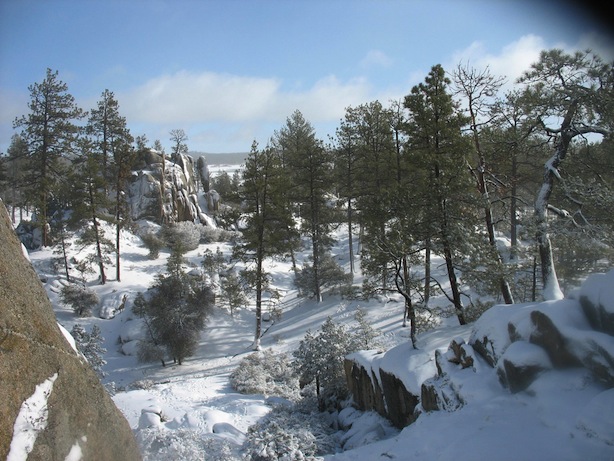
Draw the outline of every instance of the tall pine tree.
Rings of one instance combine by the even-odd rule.
[[[471,148],[470,141],[462,135],[462,129],[469,121],[460,111],[448,90],[451,81],[446,77],[443,67],[436,65],[431,70],[424,82],[412,88],[404,103],[409,112],[408,131],[408,149],[415,166],[424,170],[424,189],[429,191],[429,196],[425,197],[424,228],[430,230],[428,237],[434,249],[444,256],[451,293],[450,297],[461,325],[466,323],[457,271],[461,255],[470,253],[471,238],[475,233],[474,209],[471,196],[471,179],[467,165],[467,156]]]
[[[253,346],[255,351],[260,348],[263,296],[268,286],[268,275],[264,266],[266,258],[287,254],[297,243],[293,219],[284,196],[288,179],[283,169],[280,156],[272,149],[268,147],[262,150],[258,150],[258,146],[255,141],[245,162],[242,181],[239,193],[244,205],[245,226],[242,240],[235,248],[234,257],[244,260],[248,265],[247,279],[256,293],[256,326]]]
[[[15,119],[14,128],[22,128],[21,136],[26,142],[28,146],[27,182],[30,186],[28,190],[30,201],[37,211],[37,224],[42,228],[42,246],[50,245],[50,239],[48,234],[49,216],[48,204],[58,180],[65,172],[66,164],[63,160],[72,153],[79,129],[75,123],[83,117],[83,111],[77,107],[73,96],[69,94],[67,85],[58,79],[58,72],[47,69],[45,80],[28,87],[31,99],[29,104],[30,114]]]
[[[128,218],[128,212],[125,200],[127,183],[135,156],[132,146],[133,139],[127,127],[126,119],[119,114],[119,104],[112,92],[105,88],[96,108],[91,110],[87,126],[87,133],[93,140],[93,154],[98,157],[103,168],[104,190],[108,192],[113,189],[114,193],[113,213],[116,229],[115,241],[116,261],[116,280],[121,281],[121,260],[120,256],[121,230]]]
[[[275,134],[273,143],[283,157],[283,166],[290,181],[287,193],[289,198],[297,207],[301,225],[301,233],[309,238],[311,244],[312,276],[312,285],[311,293],[318,302],[322,300],[322,288],[324,281],[321,273],[323,258],[333,245],[332,226],[338,221],[338,217],[330,202],[334,184],[331,154],[315,136],[315,130],[299,111],[295,111],[287,120],[285,125]]]

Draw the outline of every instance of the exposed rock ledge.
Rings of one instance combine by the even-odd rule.
[[[0,459],[6,459],[10,451],[12,457],[20,452],[16,459],[41,460],[63,460],[80,453],[83,460],[110,461],[128,461],[141,459],[137,444],[127,421],[106,392],[92,369],[72,349],[57,324],[50,302],[34,270],[22,251],[22,247],[11,225],[4,204],[0,201],[0,385],[3,394],[0,400]],[[29,438],[31,451],[27,454],[25,441]],[[18,420],[17,435],[13,432]]]
[[[374,410],[401,428],[415,421],[422,411],[455,411],[472,398],[471,380],[489,379],[494,369],[497,382],[511,392],[530,392],[532,383],[542,374],[552,370],[568,368],[582,368],[606,389],[614,388],[614,269],[606,274],[596,274],[589,277],[582,286],[567,299],[551,302],[493,306],[472,327],[466,339],[457,336],[449,342],[449,348],[427,352],[413,349],[409,343],[401,345],[386,352],[363,351],[347,356],[345,363],[346,379],[355,404],[360,410]]]

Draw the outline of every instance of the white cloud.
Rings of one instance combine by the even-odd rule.
[[[361,67],[365,68],[376,67],[389,67],[392,63],[392,59],[383,52],[379,50],[370,50],[367,54],[360,62]]]
[[[556,48],[562,49],[569,53],[581,50],[591,49],[607,61],[614,58],[614,54],[611,37],[596,33],[581,36],[577,44],[571,45],[564,43],[546,43],[542,37],[530,34],[524,36],[502,48],[499,53],[492,53],[488,52],[484,43],[479,41],[474,42],[468,47],[453,54],[446,70],[451,73],[459,63],[467,64],[477,69],[489,68],[492,75],[505,77],[507,81],[506,87],[509,88],[526,71],[530,69],[531,65],[539,60],[540,51]]]
[[[171,75],[165,75],[151,79],[132,91],[118,95],[123,111],[128,119],[137,122],[186,124],[191,123],[224,122],[284,121],[294,110],[300,110],[310,121],[337,120],[342,116],[347,106],[360,104],[370,100],[371,87],[365,79],[359,78],[344,82],[333,76],[327,76],[314,83],[311,87],[303,89],[283,90],[281,80],[269,78],[246,77],[208,72],[196,73],[182,71]]]
[[[513,83],[522,73],[530,68],[531,64],[538,60],[540,52],[547,47],[544,41],[541,37],[534,35],[526,35],[506,46],[502,48],[499,54],[494,54],[487,52],[484,42],[474,42],[467,48],[459,51],[452,56],[451,62],[447,71],[452,72],[459,63],[467,64],[471,67],[478,69],[484,69],[488,67],[492,75],[506,77],[508,84]]]
[[[200,74],[182,71],[171,75],[164,75],[151,79],[131,92],[121,94],[120,99],[129,119],[154,123],[164,123],[173,122],[177,124],[195,122],[226,121],[239,121],[260,118],[266,115],[266,110],[279,92],[280,82],[274,79],[235,76],[205,72]]]
[[[122,112],[127,119],[134,134],[146,134],[149,140],[160,139],[164,146],[171,128],[182,128],[188,132],[190,149],[210,152],[248,151],[253,140],[265,145],[271,135],[285,123],[286,119],[296,110],[300,110],[316,129],[318,137],[325,139],[339,122],[348,106],[355,106],[377,99],[385,103],[389,101],[388,93],[375,94],[374,89],[366,78],[356,78],[344,81],[333,75],[326,76],[309,86],[293,86],[275,78],[247,77],[209,72],[195,73],[182,71],[151,79],[131,91],[118,94]]]

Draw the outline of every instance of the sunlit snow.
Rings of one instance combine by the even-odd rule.
[[[122,282],[109,280],[106,285],[89,285],[100,295],[102,310],[89,318],[79,318],[59,301],[58,277],[46,262],[53,256],[51,250],[38,250],[29,254],[35,267],[47,277],[46,287],[60,323],[69,331],[76,322],[88,329],[97,324],[105,340],[104,384],[117,390],[113,398],[141,442],[157,437],[166,451],[182,455],[177,459],[203,459],[203,453],[189,452],[191,446],[205,451],[204,459],[241,459],[241,446],[249,427],[270,411],[273,396],[239,394],[230,387],[228,377],[243,357],[251,353],[256,318],[251,306],[238,310],[233,316],[217,308],[203,332],[197,352],[180,366],[172,364],[162,367],[160,363],[140,364],[135,357],[136,344],[142,333],[140,320],[131,313],[131,304],[137,292],[146,290],[158,274],[164,272],[168,252],[163,249],[158,260],[152,262],[137,237],[124,232],[122,244]],[[591,380],[585,369],[551,370],[534,383],[528,391],[512,394],[498,382],[495,369],[483,366],[480,374],[467,369],[459,380],[469,401],[455,412],[440,411],[421,414],[415,422],[401,431],[394,429],[374,413],[362,413],[349,407],[338,416],[352,429],[339,435],[347,451],[326,456],[328,460],[350,461],[384,459],[457,461],[468,460],[577,460],[614,461],[614,393]],[[419,350],[412,350],[408,328],[402,328],[403,298],[396,296],[367,301],[349,300],[325,294],[322,304],[296,297],[291,262],[270,261],[271,284],[281,292],[282,319],[264,323],[261,347],[279,352],[292,352],[308,330],[316,331],[329,316],[336,322],[352,325],[358,308],[366,311],[368,322],[383,333],[380,338],[384,351],[400,346],[384,355],[376,351],[356,353],[354,359],[373,369],[384,369],[397,375],[409,390],[419,393],[421,382],[436,375],[434,351],[446,352],[452,339],[488,336],[494,349],[540,365],[548,360],[542,353],[521,343],[511,349],[507,324],[528,309],[535,309],[537,305],[495,306],[474,325],[460,327],[454,316],[444,319],[439,328],[420,334],[417,342]],[[222,243],[210,243],[186,254],[191,267],[200,267],[204,250],[231,252],[230,246]],[[577,296],[596,297],[590,287],[614,286],[614,271],[606,275],[594,276]],[[348,271],[346,230],[340,227],[337,235],[339,242],[332,251]],[[223,439],[229,452],[221,452],[218,445],[205,442]],[[610,288],[606,308],[611,314],[614,310]],[[440,297],[432,300],[432,305],[447,305],[447,299]],[[576,321],[561,311],[562,325]],[[602,343],[614,356],[614,345],[605,338]],[[127,298],[126,308],[120,312],[117,308],[125,293]],[[529,326],[519,323],[519,335],[528,334]],[[156,460],[155,453],[147,453],[146,459]],[[356,274],[354,283],[361,283],[360,274]],[[437,275],[445,283],[443,271]],[[307,249],[298,259],[309,255]],[[25,446],[14,438],[14,444]]]

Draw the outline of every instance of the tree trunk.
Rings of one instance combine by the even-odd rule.
[[[91,184],[89,187],[90,202],[91,210],[92,224],[94,228],[95,241],[96,245],[96,251],[100,273],[101,283],[103,286],[106,282],[106,276],[104,267],[102,250],[100,238],[100,233],[98,221],[96,217],[95,208],[95,202],[93,189]]]
[[[424,306],[428,307],[430,299],[431,277],[431,239],[429,235],[425,241],[425,258],[424,267],[425,271],[424,294]]]
[[[318,237],[314,236],[312,239],[313,255],[312,253],[313,261],[314,285],[314,293],[316,302],[320,303],[323,300],[321,291],[320,280],[320,254]]]
[[[354,263],[353,240],[352,230],[353,224],[353,213],[351,201],[351,198],[348,198],[348,244],[349,250],[350,272],[353,274],[355,271]]]
[[[101,283],[103,286],[106,282],[106,275],[104,266],[102,250],[99,233],[100,232],[98,222],[94,216],[93,223],[95,231],[96,247],[97,256],[101,279]]]
[[[417,349],[416,341],[416,327],[415,310],[412,303],[409,282],[409,270],[407,262],[407,256],[403,256],[401,263],[397,268],[397,272],[395,280],[397,291],[404,297],[404,315],[403,326],[406,327],[406,319],[409,319],[410,325],[410,337],[413,349]],[[403,272],[402,284],[399,283],[400,273],[401,267]]]
[[[61,244],[63,261],[65,269],[65,274],[68,282],[70,282],[70,277],[68,263],[68,259],[66,251],[66,244],[64,230],[62,227],[61,234]]]
[[[120,250],[121,230],[118,222],[116,230],[116,278],[117,282],[121,282],[121,265]]]
[[[554,180],[559,177],[558,168],[566,156],[569,145],[574,135],[571,126],[571,122],[577,109],[577,101],[573,101],[570,106],[561,125],[560,133],[555,146],[555,154],[546,162],[543,182],[535,202],[535,213],[537,229],[536,237],[539,253],[542,273],[543,291],[544,300],[556,300],[564,297],[559,284],[554,265],[551,243],[548,231],[548,204],[554,185]]]
[[[496,260],[495,262],[498,268],[503,269],[503,262],[496,245],[494,222],[492,216],[492,210],[487,183],[485,177],[486,165],[486,161],[481,149],[477,125],[476,116],[472,102],[472,97],[470,96],[469,110],[471,119],[471,128],[473,136],[474,147],[478,156],[477,181],[477,187],[484,203],[484,219],[488,234],[489,243],[493,250]],[[499,276],[499,282],[500,290],[506,304],[513,304],[514,302],[512,293],[509,285],[502,272]]]
[[[445,199],[439,197],[438,202],[440,217],[440,228],[443,250],[450,286],[452,293],[452,299],[460,325],[465,325],[466,321],[464,315],[464,309],[460,295],[460,290],[454,267],[452,252],[452,248],[449,239],[448,231],[446,203]]]
[[[263,273],[262,269],[263,257],[260,253],[257,257],[256,280],[256,324],[255,335],[253,345],[253,350],[258,352],[261,348],[260,346],[260,342],[262,323],[262,300],[263,284]]]
[[[117,282],[121,282],[121,262],[120,253],[121,231],[122,226],[121,223],[121,183],[122,185],[121,176],[121,171],[122,167],[120,164],[118,167],[118,174],[116,186],[116,252],[116,278]]]
[[[518,168],[517,163],[517,157],[514,146],[514,151],[512,155],[511,189],[510,210],[510,260],[515,260],[517,251],[517,229],[518,225],[517,220],[517,172]]]
[[[444,246],[444,256],[446,264],[447,271],[451,289],[453,302],[459,321],[460,325],[465,325],[466,321],[464,315],[462,301],[460,297],[460,291],[457,278],[455,272],[455,268],[454,268],[451,250],[447,242]]]

